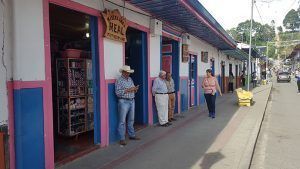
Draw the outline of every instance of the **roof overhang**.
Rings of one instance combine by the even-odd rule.
[[[221,50],[236,49],[236,43],[229,35],[211,15],[197,0],[154,0],[150,1],[146,0],[126,0],[131,4],[149,13],[154,17],[161,20],[165,23],[178,27],[185,31],[184,33],[188,33],[195,36],[200,39],[205,41]]]
[[[247,60],[248,58],[247,52],[246,54],[244,51],[243,51],[237,48],[236,49],[230,50],[222,50],[223,53],[230,56],[230,57],[240,60]]]
[[[252,59],[253,58],[260,58],[261,56],[260,52],[254,47],[252,47],[251,52]],[[243,51],[247,53],[249,53],[249,48],[242,48]]]

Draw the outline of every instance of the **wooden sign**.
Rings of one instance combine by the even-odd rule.
[[[186,44],[182,44],[182,61],[183,63],[187,63],[189,59],[189,52],[188,45]]]
[[[102,14],[106,24],[106,30],[104,36],[105,37],[114,40],[122,42],[126,42],[127,41],[126,36],[126,31],[128,26],[127,21],[125,17],[121,16],[120,12],[116,9],[112,11],[105,9],[105,10]]]
[[[208,52],[201,52],[201,61],[205,63],[208,63]]]

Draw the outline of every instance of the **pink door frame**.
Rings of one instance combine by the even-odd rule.
[[[100,86],[105,86],[104,72],[104,68],[103,35],[103,21],[101,17],[101,11],[91,8],[70,0],[43,0],[43,14],[44,36],[45,64],[45,69],[46,79],[45,77],[44,98],[47,100],[44,100],[44,132],[45,136],[44,140],[45,148],[45,169],[51,169],[55,168],[54,159],[54,151],[53,128],[53,119],[52,96],[51,62],[50,41],[50,34],[49,11],[49,4],[55,4],[67,8],[81,12],[98,18],[98,38],[99,50]],[[100,100],[104,102],[103,104],[99,103],[101,108],[100,111],[101,129],[101,146],[105,146],[108,145],[108,124],[106,120],[108,116],[107,109],[105,102],[106,102],[105,95],[107,91],[104,90],[104,88],[101,88]]]

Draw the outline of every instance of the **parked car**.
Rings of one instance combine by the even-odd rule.
[[[291,76],[289,72],[279,72],[277,75],[277,82],[285,81],[286,82],[290,82],[291,80]]]

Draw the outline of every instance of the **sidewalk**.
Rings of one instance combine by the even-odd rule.
[[[232,164],[232,159],[242,158],[242,154],[246,147],[251,147],[255,140],[252,140],[246,137],[255,136],[255,126],[258,125],[264,110],[270,86],[263,86],[258,88],[254,89],[256,104],[252,107],[238,107],[236,103],[236,98],[235,94],[227,94],[222,97],[217,97],[217,118],[213,120],[207,117],[206,108],[202,106],[190,110],[189,112],[183,113],[178,117],[178,121],[173,123],[172,127],[165,128],[154,126],[148,127],[138,132],[138,136],[143,139],[140,141],[130,141],[127,146],[121,147],[117,144],[110,145],[108,148],[98,150],[63,166],[59,169],[86,169],[115,168],[142,169],[176,168],[180,169],[191,168],[207,168],[219,166],[224,169],[224,164]],[[244,141],[239,141],[241,139]]]

